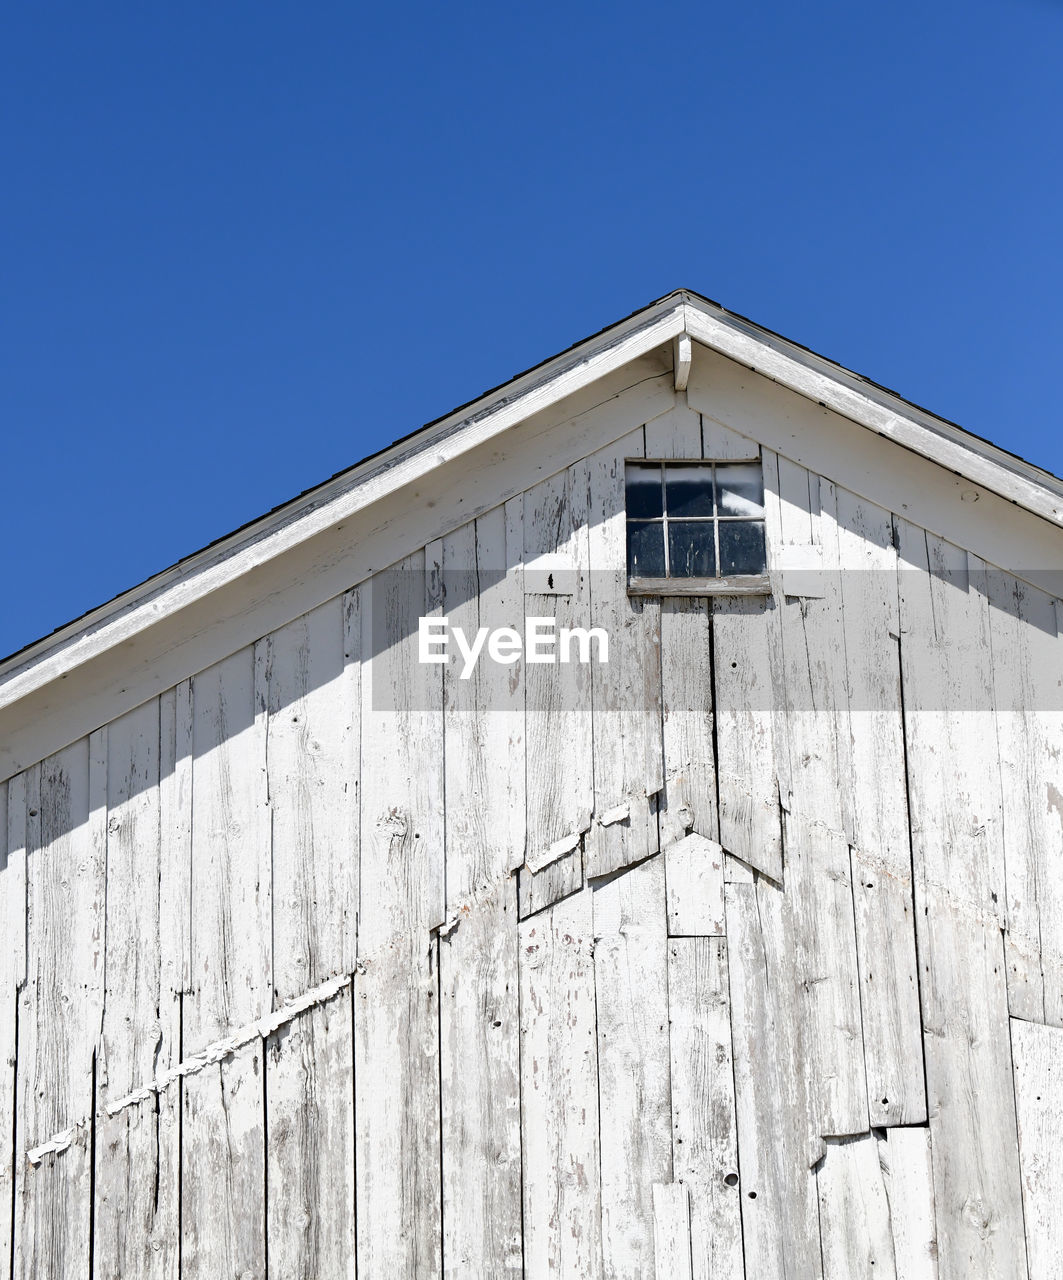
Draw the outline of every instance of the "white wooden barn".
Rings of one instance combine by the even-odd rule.
[[[680,290],[405,439],[7,660],[0,681],[0,1280],[454,1278],[689,1280],[1041,1280],[1063,1274],[1063,590],[1063,481],[694,294]]]

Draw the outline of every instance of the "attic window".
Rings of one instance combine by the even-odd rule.
[[[766,562],[763,483],[761,462],[669,461],[632,461],[626,467],[627,556],[630,589],[667,594],[671,589],[688,591],[700,584],[708,590],[722,590],[728,585],[766,588]]]

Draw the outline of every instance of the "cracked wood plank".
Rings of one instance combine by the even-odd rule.
[[[692,1280],[690,1211],[687,1187],[683,1183],[659,1184],[653,1184],[654,1236],[655,1276],[672,1280]]]

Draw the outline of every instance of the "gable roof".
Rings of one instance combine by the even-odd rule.
[[[33,643],[0,662],[0,711],[113,648],[129,643],[162,620],[218,592],[237,579],[439,467],[634,360],[685,336],[987,489],[1058,528],[1063,527],[1063,480],[906,400],[891,391],[689,290],[680,288],[401,439]]]

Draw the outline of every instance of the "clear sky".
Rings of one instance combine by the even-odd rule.
[[[79,4],[8,5],[0,31],[0,143],[2,150],[0,333],[0,654],[12,651],[401,435],[674,288],[692,287],[1054,471],[1062,472],[1063,0],[850,3],[478,4],[237,3]]]

